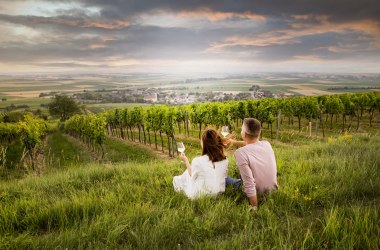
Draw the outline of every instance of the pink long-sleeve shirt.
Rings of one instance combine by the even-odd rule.
[[[276,162],[273,149],[268,141],[259,141],[247,145],[238,149],[235,153],[236,163],[239,169],[241,177],[243,181],[244,191],[248,197],[254,196],[258,193],[265,193],[265,192],[277,189],[277,175]]]

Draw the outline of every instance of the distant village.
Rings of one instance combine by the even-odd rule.
[[[244,75],[235,75],[219,78],[212,77],[202,78],[186,79],[180,81],[176,80],[168,83],[173,85],[173,87],[140,87],[133,89],[128,88],[116,89],[84,89],[80,92],[75,92],[71,95],[80,102],[85,104],[102,103],[146,103],[169,104],[185,104],[220,101],[239,100],[270,98],[291,97],[297,95],[303,95],[291,90],[278,93],[278,89],[274,88],[274,92],[267,89],[263,89],[258,85],[252,85],[248,90],[242,91],[207,91],[200,86],[190,87],[193,83],[221,81],[235,79],[256,79],[261,80],[270,79],[304,79],[303,81],[308,82],[335,83],[327,91],[340,91],[378,89],[378,83],[380,79],[380,75],[376,74],[359,75],[355,74],[335,74],[303,73],[259,73],[248,76]],[[111,79],[123,82],[126,79],[124,75],[99,75],[105,79]],[[68,91],[58,92],[57,90],[48,92],[40,93],[39,97],[50,97],[58,94],[69,93]],[[346,82],[348,83],[355,82],[362,82],[366,83],[365,85],[353,86],[348,86],[341,84]],[[93,77],[100,77],[96,74],[94,75],[81,75],[82,78]],[[63,79],[71,79],[78,76],[64,75]],[[183,85],[178,87],[174,87],[179,84]],[[142,76],[138,74],[137,79]],[[2,101],[6,101],[5,97]]]
[[[125,90],[104,90],[88,91],[84,90],[83,92],[73,94],[73,97],[80,101],[88,103],[146,103],[169,104],[186,104],[206,102],[221,101],[237,100],[260,99],[265,97],[272,98],[294,96],[291,94],[275,94],[268,90],[262,90],[258,85],[254,85],[246,92],[229,93],[221,92],[198,92],[180,93],[182,89],[171,90],[156,88],[141,88],[133,90],[123,89]]]

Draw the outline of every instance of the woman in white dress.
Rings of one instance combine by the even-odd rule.
[[[216,131],[212,129],[206,129],[203,133],[201,138],[202,156],[193,158],[191,165],[185,154],[181,153],[180,158],[186,165],[187,168],[182,175],[176,176],[173,179],[174,190],[178,192],[183,191],[188,198],[192,199],[207,195],[214,196],[225,191],[225,180],[227,176],[228,160],[224,154],[224,150],[227,146],[227,140],[218,135]]]

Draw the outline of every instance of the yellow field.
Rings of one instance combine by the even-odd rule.
[[[329,95],[333,94],[332,92],[316,89],[311,87],[299,84],[284,84],[292,89],[289,89],[294,92],[296,92],[302,95],[310,96],[317,95]]]

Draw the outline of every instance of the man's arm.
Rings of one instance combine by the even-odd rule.
[[[246,142],[245,141],[241,141],[231,140],[231,143],[236,146],[238,147],[242,147],[246,145]]]
[[[236,163],[238,167],[241,177],[243,181],[244,191],[247,196],[250,203],[252,207],[256,207],[257,209],[258,200],[257,202],[256,187],[256,183],[251,169],[249,165],[247,157],[243,153],[238,150],[238,151],[235,152]]]

